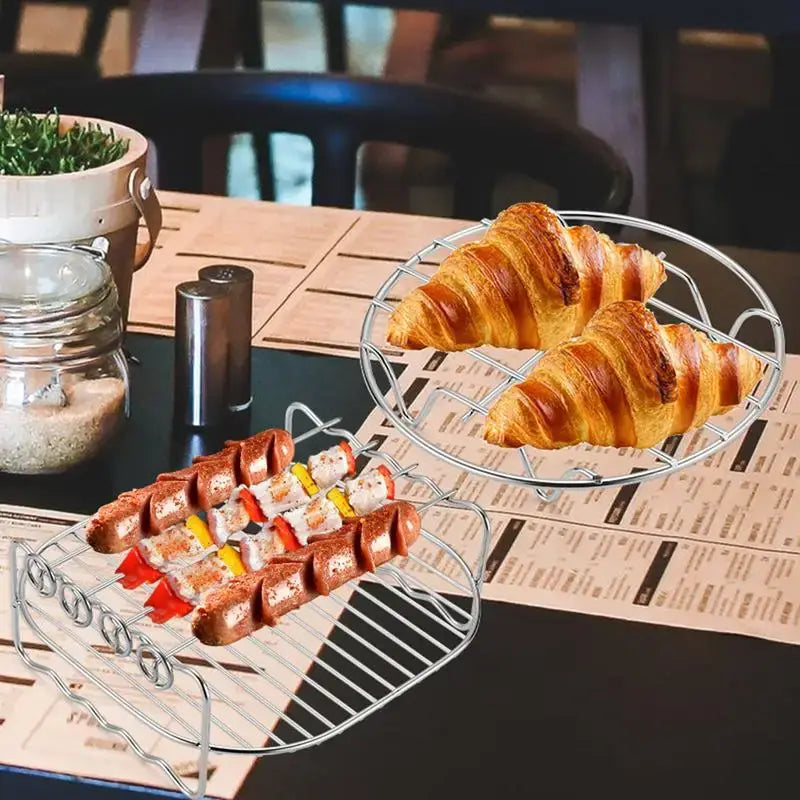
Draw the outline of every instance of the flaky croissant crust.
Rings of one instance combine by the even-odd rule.
[[[513,448],[527,444],[540,449],[555,449],[583,442],[604,446],[647,448],[657,444],[670,435],[686,432],[741,403],[758,381],[762,365],[753,354],[733,344],[712,342],[708,337],[684,324],[660,326],[643,303],[623,300],[598,311],[581,336],[557,346],[543,356],[526,381],[505,391],[488,414],[483,437],[494,444]]]
[[[651,297],[665,278],[664,265],[656,256],[636,245],[618,244],[589,226],[565,227],[551,209],[540,203],[519,203],[503,211],[487,230],[483,239],[458,248],[446,258],[428,283],[412,291],[398,306],[389,319],[387,338],[392,345],[407,349],[431,347],[446,351],[461,350],[486,344],[517,349],[549,348],[581,332],[598,308],[623,299],[645,300]]]

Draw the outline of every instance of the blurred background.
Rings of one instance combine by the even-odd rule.
[[[607,141],[625,157],[635,177],[631,212],[680,227],[711,242],[794,250],[800,243],[797,227],[799,167],[797,110],[798,47],[792,23],[782,9],[776,24],[770,3],[752,3],[750,15],[734,15],[738,30],[724,30],[731,14],[720,12],[720,28],[680,27],[680,2],[673,19],[619,25],[610,3],[608,25],[596,10],[588,24],[579,19],[558,19],[560,3],[552,2],[552,18],[526,18],[315,3],[260,2],[257,16],[248,16],[251,53],[256,41],[266,70],[322,72],[328,70],[450,87],[523,105],[568,125],[584,124]],[[129,4],[107,1],[91,3],[0,2],[0,20],[7,52],[68,53],[90,61],[102,76],[124,75],[132,69],[132,22]],[[452,213],[447,159],[429,152],[387,146],[363,157],[355,203],[362,207],[437,215]],[[311,199],[312,147],[305,137],[278,133],[271,136],[275,200],[306,205]],[[234,196],[259,197],[258,169],[251,136],[238,133],[229,148],[224,190]],[[536,192],[522,178],[501,181],[494,194],[498,208]],[[215,42],[214,24],[207,21],[200,66],[224,63],[225,42]],[[152,54],[153,66],[139,71],[158,71],[160,54]]]

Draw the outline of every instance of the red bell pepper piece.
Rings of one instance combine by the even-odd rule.
[[[186,616],[194,607],[182,599],[173,590],[166,578],[162,578],[145,603],[146,606],[150,606],[152,610],[149,614],[150,618],[158,624],[162,624],[173,618]]]
[[[143,583],[153,583],[163,577],[163,573],[148,564],[137,547],[133,547],[129,552],[117,568],[115,572],[123,576],[120,582],[125,589],[135,589]]]
[[[262,523],[267,521],[267,517],[263,513],[258,502],[253,494],[247,488],[241,488],[239,492],[239,497],[243,504],[248,515],[253,523]]]
[[[356,466],[355,456],[349,443],[343,440],[340,445],[346,457],[348,470],[348,475],[352,475],[355,474]]]
[[[384,478],[387,489],[387,499],[392,500],[395,498],[395,485],[390,470],[384,465],[382,464],[377,467],[378,471]]]
[[[275,532],[282,542],[286,551],[291,551],[300,549],[300,545],[289,524],[286,520],[279,516],[273,520],[273,524]]]

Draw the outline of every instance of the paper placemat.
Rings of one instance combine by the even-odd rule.
[[[159,192],[165,223],[150,262],[133,278],[129,330],[170,336],[174,331],[174,288],[179,282],[196,279],[199,268],[212,264],[238,264],[254,271],[253,345],[260,347],[296,350],[357,357],[361,325],[370,300],[382,282],[406,259],[437,237],[457,231],[470,223],[457,220],[315,207],[311,208],[222,197]],[[389,347],[384,351],[394,361],[404,363],[409,355]]]
[[[541,502],[532,490],[481,478],[439,460],[400,435],[376,408],[357,433],[362,441],[372,440],[402,463],[416,463],[443,488],[456,487],[460,498],[480,503],[489,514],[493,533],[483,598],[637,621],[756,636],[788,643],[800,643],[800,356],[788,356],[782,383],[770,407],[742,438],[700,464],[662,479],[614,488],[565,491],[555,503]],[[463,354],[429,356],[425,362],[409,364],[399,381],[413,413],[434,386],[446,385],[473,395],[495,386],[499,377]],[[480,418],[461,423],[464,406],[439,402],[424,424],[436,430],[436,438],[461,457],[493,468],[514,471],[518,452],[485,445],[480,438]],[[579,446],[556,453],[536,452],[536,474],[560,475],[565,465],[590,467],[604,473],[620,474],[654,462],[652,457],[635,450]],[[434,509],[426,518],[426,525],[473,563],[479,552],[479,529],[456,515],[441,516]],[[702,447],[706,436],[700,431],[673,438],[673,451],[682,454]],[[412,485],[399,483],[399,497],[415,498]]]

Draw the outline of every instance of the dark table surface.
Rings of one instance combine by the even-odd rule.
[[[325,744],[297,754],[260,759],[242,788],[241,798],[332,798],[406,800],[411,797],[492,797],[753,798],[791,790],[796,779],[797,732],[800,721],[800,648],[749,638],[656,626],[486,601],[478,636],[461,657],[373,716]],[[212,449],[235,430],[210,432],[202,443],[171,425],[164,388],[171,385],[171,340],[132,335],[129,346],[142,362],[133,372],[133,418],[113,459],[67,478],[0,478],[0,501],[88,512],[121,490],[147,482],[157,471],[185,463],[194,448]],[[254,354],[255,407],[239,424],[253,431],[282,423],[284,408],[293,400],[303,400],[324,416],[343,416],[345,425],[355,430],[371,406],[355,361],[258,349]],[[772,296],[787,325],[789,350],[800,351],[800,332],[794,311],[800,264],[798,255],[738,253]],[[96,800],[123,796],[119,788],[0,770],[0,798],[51,797]],[[712,313],[725,312],[739,291],[709,278],[704,292]]]

